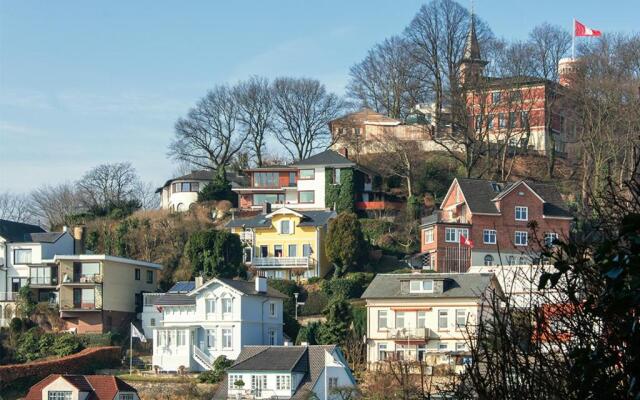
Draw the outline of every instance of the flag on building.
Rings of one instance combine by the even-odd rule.
[[[132,339],[134,337],[139,338],[141,342],[146,343],[147,341],[145,337],[136,327],[132,322],[131,325],[131,335]]]
[[[601,31],[593,29],[590,28],[576,20],[574,20],[574,35],[577,37],[587,37],[591,36],[596,37],[601,36]]]
[[[463,245],[468,246],[471,248],[473,248],[473,244],[474,245],[472,240],[462,235],[460,235],[460,244]]]

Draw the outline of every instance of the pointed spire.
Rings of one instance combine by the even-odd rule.
[[[467,37],[465,45],[463,60],[468,61],[482,61],[477,36],[475,24],[475,16],[472,7],[471,16],[471,23],[469,31]]]

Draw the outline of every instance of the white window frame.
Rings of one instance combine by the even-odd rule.
[[[71,400],[72,398],[72,391],[63,391],[57,390],[59,391],[49,391],[48,394],[48,400]]]
[[[269,345],[273,346],[277,345],[277,333],[275,329],[270,329],[268,332]]]
[[[438,346],[438,350],[440,351],[444,351],[448,350],[448,343],[446,342],[439,342]]]
[[[233,311],[233,299],[230,297],[226,297],[222,298],[221,303],[222,314],[231,314]],[[227,311],[227,307],[228,305],[228,309]]]
[[[120,393],[119,396],[119,400],[134,400],[135,398],[134,394],[132,393]]]
[[[217,340],[216,331],[215,329],[208,329],[205,331],[206,335],[206,343],[207,347],[211,349],[215,349],[217,344]]]
[[[290,385],[290,375],[276,375],[276,390],[290,390],[291,386]]]
[[[417,311],[416,314],[416,327],[419,328],[426,328],[426,311]]]
[[[528,207],[526,206],[515,206],[515,212],[514,216],[516,221],[528,221]]]
[[[216,306],[216,299],[214,298],[206,298],[205,301],[205,312],[207,316],[207,319],[215,314]]]
[[[388,329],[389,325],[388,318],[388,310],[378,310],[378,316],[377,314],[378,320],[378,329]],[[384,325],[380,322],[384,320]]]
[[[386,343],[379,343],[377,347],[378,353],[378,361],[383,361],[387,359],[388,347]]]
[[[285,234],[287,235],[292,234],[291,223],[291,221],[287,220],[283,220],[281,221],[280,222],[280,234]],[[286,226],[286,230],[285,228]]]
[[[483,240],[484,244],[496,244],[497,242],[497,231],[494,229],[484,229],[483,232]]]
[[[229,375],[229,389],[231,390],[238,389],[242,388],[240,386],[236,386],[234,382],[241,381],[245,382],[244,381],[242,378],[242,375],[238,374],[232,374],[234,375]],[[245,385],[246,387],[246,382]]]
[[[424,230],[424,243],[427,244],[433,243],[434,239],[434,230],[433,228],[429,228]]]
[[[439,310],[438,311],[438,330],[446,330],[449,328],[448,323],[448,314],[449,314],[447,309],[441,309]],[[442,317],[444,317],[444,324],[442,324]]]
[[[24,249],[14,249],[14,261],[13,263],[17,265],[24,265],[32,263],[33,257],[33,252],[31,248],[28,248]],[[24,256],[18,256],[18,254],[24,254]]]
[[[467,346],[465,342],[456,342],[455,346],[455,350],[458,351],[465,351],[467,350]]]
[[[233,348],[232,329],[230,328],[222,328],[222,349],[231,349]]]
[[[527,246],[528,244],[528,232],[526,231],[515,231],[514,236],[514,242],[515,246]],[[524,236],[524,242],[521,240]]]
[[[328,388],[330,391],[337,388],[338,386],[338,378],[336,377],[329,377],[328,380]]]
[[[456,325],[456,329],[459,330],[465,328],[467,323],[467,310],[465,309],[456,309],[455,311]]]
[[[185,346],[186,344],[186,335],[184,330],[177,330],[176,333],[176,346]]]
[[[493,266],[495,261],[493,256],[490,254],[486,254],[483,260],[484,267],[485,266]]]
[[[434,285],[433,280],[429,279],[423,279],[419,280],[410,280],[409,285],[409,293],[433,293],[433,289]]]
[[[396,311],[395,314],[395,328],[405,328],[406,322],[406,313],[402,311]]]
[[[275,302],[270,302],[269,305],[269,313],[271,317],[276,317],[276,313],[277,307]]]
[[[544,240],[545,246],[550,247],[554,246],[553,245],[553,241],[557,240],[559,237],[559,235],[557,233],[553,232],[545,232],[544,236]]]
[[[469,238],[468,228],[445,227],[445,242],[450,243],[458,243],[460,239],[461,234],[467,238]],[[451,233],[453,233],[453,238],[451,237]]]

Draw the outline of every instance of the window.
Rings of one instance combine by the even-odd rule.
[[[181,183],[181,192],[189,192],[191,191],[191,187],[190,183],[186,182],[182,182],[184,183]]]
[[[493,129],[494,127],[494,116],[491,114],[490,113],[487,117],[487,126],[489,129]]]
[[[222,301],[222,312],[226,314],[227,313],[232,313],[232,299],[230,298],[223,298]]]
[[[442,351],[444,351],[448,350],[448,344],[445,342],[440,342],[438,346],[438,349]]]
[[[521,101],[522,99],[522,93],[520,90],[516,90],[511,92],[511,100],[515,102],[516,101]]]
[[[153,283],[154,274],[153,271],[148,270],[147,272],[146,270],[146,283],[150,284]]]
[[[280,222],[280,234],[291,234],[291,221],[285,220],[281,221]]]
[[[211,298],[209,298],[205,300],[206,315],[207,314],[214,314],[215,312],[215,299]]]
[[[492,103],[495,104],[499,103],[501,100],[501,93],[499,92],[493,92],[492,95]]]
[[[398,328],[404,328],[405,326],[405,313],[396,311],[395,314],[395,327]]]
[[[452,228],[448,227],[446,228],[445,229],[445,242],[448,242],[455,243],[459,242],[460,235],[463,235],[464,237],[468,237],[468,229],[466,228]]]
[[[211,329],[207,329],[206,332],[207,347],[212,349],[216,347],[216,339],[215,330]]]
[[[438,313],[438,329],[440,330],[447,329],[448,325],[448,310],[439,310]]]
[[[48,394],[48,400],[71,400],[72,396],[72,392],[70,391],[49,391]]]
[[[361,135],[360,134],[360,127],[355,127],[354,130],[354,134],[357,136]]]
[[[268,246],[266,245],[261,245],[260,248],[260,257],[268,257]]]
[[[224,349],[228,349],[232,348],[232,333],[231,329],[226,328],[222,328],[222,345]]]
[[[289,186],[295,186],[296,184],[296,172],[289,172]]]
[[[409,288],[410,293],[429,293],[433,292],[433,280],[427,279],[420,280],[411,280]]]
[[[43,285],[50,285],[54,282],[57,283],[57,266],[53,273],[51,267],[30,267],[30,284]],[[53,279],[51,278],[53,274]]]
[[[484,229],[483,232],[483,240],[485,244],[496,244],[496,238],[497,234],[496,230],[488,229]]]
[[[14,264],[28,264],[32,262],[32,250],[30,249],[15,249],[14,252]]]
[[[338,378],[336,377],[329,377],[328,380],[328,388],[330,391],[336,389],[338,386]]]
[[[426,326],[426,312],[424,311],[418,311],[417,314],[417,325],[416,323],[417,328],[425,328]]]
[[[456,351],[466,351],[466,343],[464,342],[456,342]]]
[[[491,255],[485,255],[484,260],[484,265],[487,266],[492,266],[494,262],[494,257]]]
[[[386,310],[378,310],[378,328],[388,328],[388,311]]]
[[[257,172],[253,174],[253,187],[270,187],[272,188],[279,187],[279,172]]]
[[[481,115],[477,115],[476,117],[475,115],[475,129],[476,131],[480,131],[482,128],[482,117]]]
[[[282,245],[274,245],[274,256],[277,257],[282,257],[283,255],[283,250]]]
[[[155,325],[156,327],[156,320],[155,318],[151,318],[150,321],[150,326],[154,327]]]
[[[302,180],[311,180],[315,178],[315,171],[312,169],[304,169],[299,171],[299,179]]]
[[[277,375],[276,378],[276,390],[290,390],[290,375]]]
[[[183,346],[186,344],[185,335],[185,331],[183,330],[177,330],[176,333],[176,342],[177,346]]]
[[[303,244],[303,257],[310,257],[312,252],[312,249],[310,244]]]
[[[528,243],[528,232],[519,231],[515,231],[515,245],[518,246],[526,246]]]
[[[516,113],[514,112],[509,112],[509,127],[512,128],[516,128]]]
[[[165,340],[165,332],[163,331],[158,331],[157,336],[157,346],[161,346],[164,344]]]
[[[499,112],[498,117],[499,128],[505,128],[506,126],[506,121],[504,113],[500,113]]]
[[[456,328],[459,329],[464,328],[466,325],[467,313],[465,309],[456,309]]]
[[[425,356],[427,351],[426,349],[426,345],[422,344],[417,346],[417,358],[419,362],[423,362],[425,360]]]
[[[297,245],[293,244],[289,244],[291,245],[288,245],[288,256],[291,257],[297,257]]]
[[[424,242],[425,244],[432,243],[434,239],[434,235],[433,228],[429,228],[429,229],[424,230]]]
[[[548,247],[552,247],[554,243],[554,241],[558,239],[558,234],[553,232],[546,232],[544,235],[544,241],[546,246]]]
[[[73,291],[73,296],[74,308],[91,309],[95,308],[95,290],[92,288],[88,289],[74,288]]]
[[[269,344],[273,346],[277,344],[277,334],[275,330],[271,329],[270,331],[269,329]]]
[[[378,345],[378,359],[379,361],[383,361],[387,359],[387,344],[383,343],[379,344]]]
[[[332,183],[335,184],[340,184],[341,182],[341,169],[339,168],[335,168],[333,169],[332,178]]]
[[[253,194],[253,206],[260,206],[266,203],[275,204],[283,204],[285,200],[284,194]]]
[[[270,303],[269,304],[269,313],[271,317],[276,317],[276,303],[272,302]]]
[[[229,375],[229,389],[239,389],[242,387],[237,385],[236,386],[236,382],[244,381],[242,379],[242,375]]]
[[[138,282],[141,278],[141,270],[138,268],[136,268],[134,274],[135,280],[138,280]]]
[[[134,400],[134,398],[135,398],[133,393],[120,393],[119,395],[119,399],[122,400]]]
[[[301,191],[297,193],[299,198],[299,203],[314,203],[315,199],[315,192],[313,191]]]
[[[528,207],[522,206],[516,206],[515,209],[515,220],[518,221],[527,221],[528,219]]]
[[[529,126],[529,115],[527,111],[524,111],[520,112],[520,124],[521,128],[528,128]]]

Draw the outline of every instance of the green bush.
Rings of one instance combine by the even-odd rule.
[[[379,241],[382,236],[391,232],[393,227],[393,223],[384,220],[374,219],[360,219],[361,228],[364,236],[367,241],[372,245],[379,245]]]
[[[206,184],[198,194],[198,202],[228,200],[235,206],[237,206],[238,202],[237,194],[231,190],[231,185],[224,175],[217,174],[213,171],[211,171],[213,178],[212,183]]]
[[[304,305],[299,308],[298,314],[304,316],[315,315],[319,315],[326,307],[329,301],[329,297],[326,292],[322,291],[315,291],[313,292],[308,292]]]
[[[352,270],[365,263],[368,255],[368,246],[364,238],[359,221],[356,215],[352,213],[341,213],[329,223],[329,227],[326,240],[326,253],[329,260],[336,266],[334,275],[339,276],[343,275],[347,271]]]
[[[314,277],[308,278],[307,283],[312,285],[317,283],[323,280],[322,279],[322,278],[315,276]]]
[[[23,320],[20,318],[15,317],[11,319],[9,328],[12,333],[17,333],[22,332],[23,328]]]
[[[212,229],[193,233],[186,244],[184,254],[190,262],[193,276],[202,274],[207,277],[213,277],[232,278],[238,276],[240,272],[242,263],[242,250],[243,246],[238,236],[227,231]]]
[[[121,335],[117,333],[108,332],[101,334],[81,334],[77,335],[81,343],[85,347],[96,347],[116,345],[121,343],[122,337]]]
[[[76,353],[82,350],[83,346],[79,337],[75,335],[68,333],[63,334],[55,335],[55,338],[50,349],[50,353],[59,356],[65,356]]]
[[[215,359],[213,366],[214,369],[219,370],[225,371],[227,369],[232,365],[233,365],[233,361],[230,360],[225,357],[227,356],[221,355]]]
[[[233,364],[233,361],[229,360],[224,356],[220,356],[216,358],[213,364],[213,369],[211,370],[200,373],[198,377],[198,381],[202,383],[208,383],[212,384],[219,383],[224,378],[224,374],[226,370]]]
[[[324,293],[331,298],[340,298],[344,299],[359,298],[373,278],[373,273],[365,273],[359,272],[349,274],[343,278],[334,278],[330,280],[325,280],[321,287]]]
[[[321,325],[319,322],[313,322],[305,326],[301,327],[299,331],[295,342],[298,346],[305,341],[308,345],[314,345],[318,344],[318,337]]]
[[[46,355],[41,353],[40,344],[40,337],[41,333],[38,327],[34,327],[25,332],[19,337],[15,351],[15,357],[18,362],[27,362],[35,360]]]

